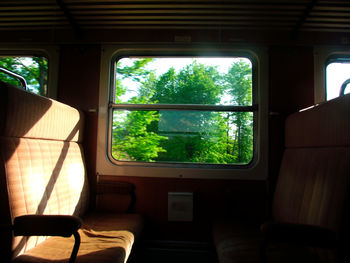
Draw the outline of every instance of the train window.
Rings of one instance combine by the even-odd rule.
[[[116,161],[129,162],[175,163],[188,164],[209,164],[248,165],[253,159],[256,124],[255,115],[257,108],[254,93],[254,64],[252,60],[246,57],[141,57],[122,57],[115,61],[114,69],[113,94],[110,105],[111,115],[110,154]]]
[[[330,100],[337,97],[342,93],[345,94],[350,92],[350,57],[338,57],[330,59],[326,68],[326,100]]]
[[[46,96],[48,92],[47,93],[48,81],[48,59],[43,56],[0,56],[0,67],[22,76],[26,81],[28,90],[34,93]],[[0,80],[11,84],[17,86],[22,86],[19,82],[19,80],[8,75],[0,71]]]

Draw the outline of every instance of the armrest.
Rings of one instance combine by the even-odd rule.
[[[74,263],[80,246],[80,236],[77,230],[81,227],[82,223],[80,218],[74,216],[64,215],[25,215],[14,218],[13,230],[15,236],[56,236],[69,237],[74,235],[75,242],[70,256],[69,263]]]
[[[15,236],[56,236],[69,237],[78,231],[82,224],[82,221],[78,217],[66,215],[23,215],[15,218],[13,228]]]
[[[263,232],[265,242],[282,242],[286,243],[302,245],[314,247],[327,248],[337,248],[339,241],[337,233],[327,228],[318,226],[299,224],[288,223],[270,222],[262,224],[261,228],[262,234]]]

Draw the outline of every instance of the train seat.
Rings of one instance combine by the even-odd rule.
[[[75,262],[79,263],[90,262],[126,262],[130,253],[135,240],[139,237],[143,226],[143,219],[139,214],[105,212],[94,209],[90,202],[92,196],[90,190],[84,157],[83,138],[84,117],[83,113],[71,107],[56,101],[30,93],[0,82],[0,113],[1,117],[0,130],[0,146],[1,166],[0,170],[1,220],[1,253],[3,261],[20,262]]]
[[[213,236],[220,262],[329,262],[349,262],[349,258],[346,259],[349,230],[349,198],[350,160],[350,94],[290,115],[286,120],[285,127],[285,148],[273,200],[271,220],[260,226],[244,225],[236,224],[226,218],[216,222],[213,228]]]

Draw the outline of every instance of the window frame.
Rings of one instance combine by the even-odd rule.
[[[257,47],[242,45],[219,45],[209,48],[203,45],[155,44],[131,44],[129,45],[102,45],[101,50],[100,85],[99,96],[97,150],[96,155],[96,171],[98,178],[100,174],[114,176],[128,176],[162,178],[181,178],[204,179],[225,179],[256,180],[266,180],[268,172],[268,72],[268,47]],[[137,164],[133,162],[129,164],[116,164],[109,159],[108,152],[108,142],[110,134],[109,127],[111,118],[109,108],[110,97],[113,78],[111,69],[117,56],[122,56],[140,54],[146,54],[150,56],[158,56],[160,53],[165,56],[184,54],[191,56],[214,56],[233,57],[242,56],[242,54],[249,54],[249,58],[256,61],[257,72],[256,77],[256,84],[258,88],[256,89],[255,99],[259,106],[259,110],[256,115],[256,124],[255,160],[249,165],[240,166],[238,165],[197,165],[191,164],[185,167],[182,164],[178,165],[173,163],[169,164],[151,165],[154,163],[143,163]]]
[[[329,56],[328,57],[326,61],[325,68],[325,101],[332,100],[327,98],[328,97],[327,76],[327,68],[330,64],[339,62],[346,61],[350,66],[350,51],[348,54],[336,55],[338,54],[333,54]],[[341,86],[339,87],[338,96],[334,98],[336,98],[340,96],[340,90]]]
[[[111,71],[110,90],[108,110],[109,119],[108,126],[108,132],[107,153],[109,160],[117,165],[133,166],[178,167],[184,168],[188,167],[225,169],[230,168],[239,168],[244,169],[253,166],[257,159],[256,156],[257,152],[256,150],[258,118],[257,118],[259,107],[257,100],[257,76],[258,72],[255,59],[249,53],[219,54],[211,52],[194,55],[190,52],[180,52],[169,54],[169,52],[153,54],[153,52],[144,52],[138,53],[130,52],[121,52],[112,57],[111,66]],[[251,161],[246,164],[228,164],[206,163],[165,162],[150,162],[117,160],[112,154],[112,136],[113,110],[156,110],[180,110],[199,111],[222,112],[253,112],[253,155]],[[116,65],[119,60],[128,57],[133,57],[142,58],[146,57],[159,58],[181,57],[188,58],[213,57],[221,57],[244,58],[249,59],[252,65],[252,104],[248,106],[220,105],[186,104],[142,104],[114,103],[115,99],[116,71]]]
[[[47,58],[48,62],[47,90],[47,94],[43,94],[40,96],[50,97],[48,98],[57,99],[58,79],[58,74],[59,52],[57,46],[46,46],[38,48],[37,46],[26,45],[25,47],[21,45],[13,45],[9,47],[5,45],[0,45],[0,56],[11,56],[9,57],[21,56],[25,57],[26,56],[32,57],[33,56],[42,56]]]
[[[350,49],[345,47],[323,46],[318,46],[314,48],[314,104],[321,103],[327,101],[327,94],[326,69],[328,65],[336,59],[345,58],[345,57],[350,58]]]

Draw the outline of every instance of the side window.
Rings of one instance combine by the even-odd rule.
[[[326,68],[326,100],[330,100],[339,96],[341,92],[342,94],[350,93],[350,57],[336,57],[328,60]]]
[[[256,123],[255,119],[258,107],[255,101],[254,77],[254,64],[252,60],[246,57],[147,57],[138,56],[117,58],[114,63],[114,77],[110,107],[110,130],[109,153],[112,159],[117,162],[128,162],[159,163],[193,165],[212,164],[247,165],[254,159],[256,130]]]
[[[48,92],[47,90],[48,86],[48,59],[43,56],[0,56],[0,67],[22,76],[26,81],[27,85],[27,89],[32,92],[40,95],[47,96]],[[11,84],[15,86],[22,87],[22,85],[19,80],[6,74],[7,73],[0,72],[0,80]]]

